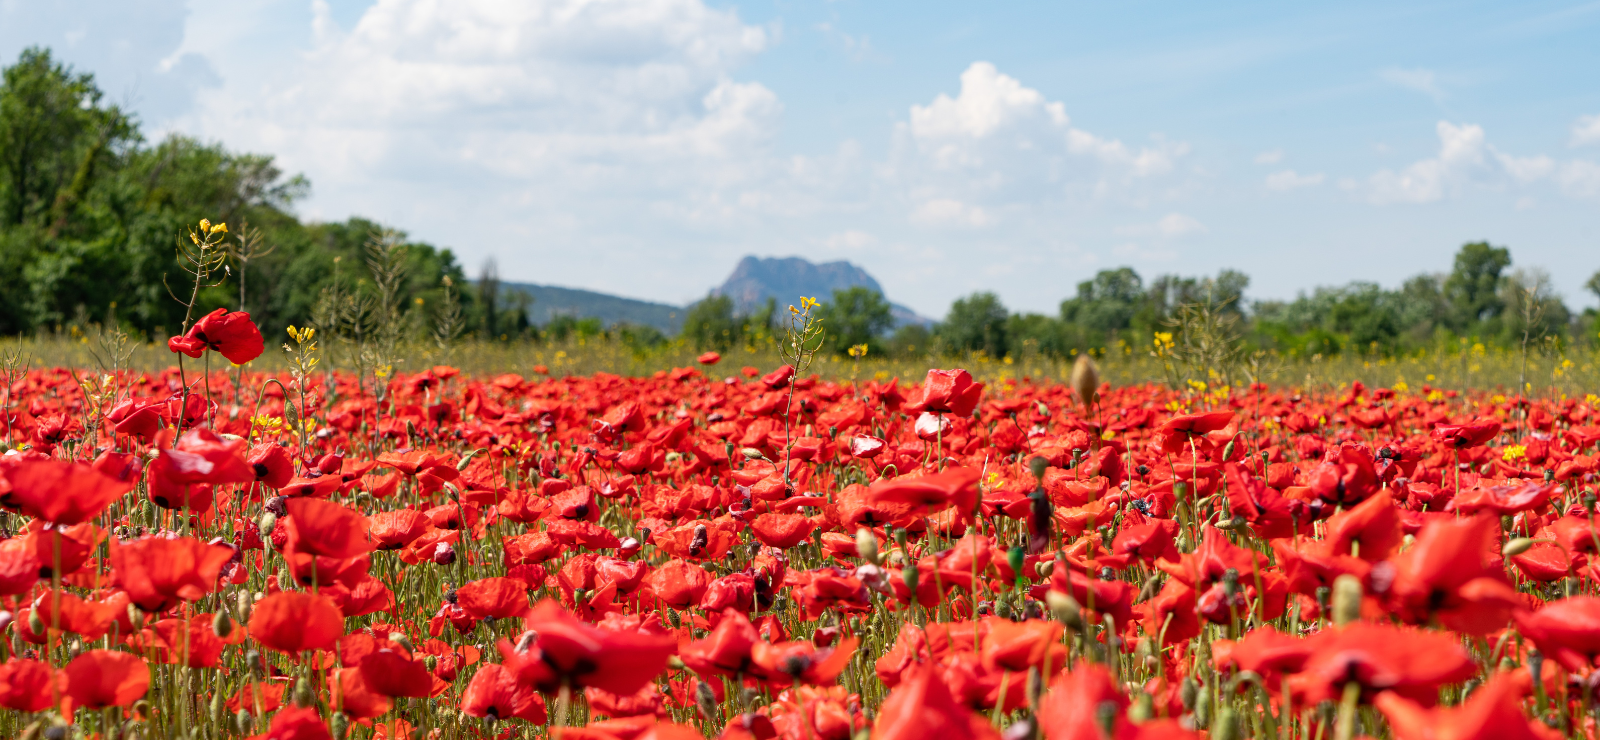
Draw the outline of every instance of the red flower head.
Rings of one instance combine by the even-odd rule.
[[[360,671],[366,686],[376,693],[391,697],[425,697],[433,695],[435,680],[422,660],[408,656],[388,647],[382,647],[365,657],[361,662]]]
[[[735,609],[730,608],[723,611],[721,619],[708,636],[683,646],[680,651],[680,657],[689,668],[701,675],[723,675],[730,676],[749,671],[752,648],[762,640],[746,615]]]
[[[395,510],[379,512],[370,517],[368,532],[375,550],[393,550],[402,548],[423,535],[429,526],[429,518],[421,512],[411,509],[399,509]]]
[[[505,665],[489,664],[481,667],[473,676],[462,696],[461,703],[462,711],[471,716],[492,718],[497,720],[522,719],[534,724],[543,724],[548,720],[544,700],[532,689],[519,682],[515,673]]]
[[[195,323],[184,335],[170,338],[168,344],[170,350],[198,359],[206,349],[218,351],[234,365],[242,365],[260,356],[264,349],[264,342],[259,330],[246,312],[230,312],[223,308],[218,308]]]
[[[1542,652],[1556,660],[1568,670],[1580,674],[1593,670],[1596,656],[1600,656],[1600,598],[1581,596],[1553,601],[1532,614],[1520,610],[1513,615],[1521,633],[1536,644]]]
[[[1444,633],[1360,622],[1355,622],[1340,628],[1326,630],[1312,638],[1316,646],[1303,667],[1302,675],[1307,681],[1307,697],[1312,702],[1339,699],[1346,683],[1353,681],[1359,684],[1366,699],[1387,690],[1414,700],[1431,704],[1437,700],[1438,689],[1443,685],[1467,680],[1477,673],[1476,664],[1454,636]]]
[[[457,590],[457,600],[459,607],[478,620],[486,617],[506,618],[524,615],[528,609],[527,585],[523,581],[512,578],[491,577],[467,583]]]
[[[38,661],[13,658],[0,665],[0,707],[22,712],[40,712],[52,705],[52,687],[56,682],[56,673],[51,665]]]
[[[368,539],[368,518],[356,511],[335,502],[308,498],[289,498],[286,503],[291,538],[296,552],[337,559],[353,558],[371,551],[372,547]]]
[[[334,603],[326,597],[303,592],[284,591],[269,596],[256,604],[249,623],[249,635],[271,649],[293,654],[303,651],[331,648],[344,632],[344,617]]]
[[[86,464],[46,458],[20,459],[13,457],[0,464],[0,505],[41,520],[61,525],[79,524],[97,516],[114,501],[132,489],[137,480],[120,480],[106,475]]]
[[[314,707],[290,707],[277,713],[273,718],[267,731],[261,735],[254,736],[249,740],[331,740],[331,733]]]
[[[1392,559],[1392,583],[1383,594],[1390,609],[1404,621],[1413,624],[1426,624],[1435,618],[1446,627],[1481,636],[1504,626],[1512,609],[1521,604],[1521,599],[1506,583],[1498,546],[1498,523],[1492,516],[1480,515],[1471,519],[1431,521],[1418,532],[1413,545]]]
[[[133,654],[125,652],[97,649],[82,653],[63,669],[66,695],[72,699],[75,708],[97,710],[113,706],[128,706],[144,696],[150,684],[150,671],[144,660]]]
[[[1447,425],[1437,425],[1431,435],[1434,439],[1441,440],[1451,447],[1461,449],[1484,445],[1500,434],[1502,427],[1497,420],[1481,418],[1467,424]]]
[[[985,718],[974,713],[958,702],[935,668],[930,666],[913,666],[905,671],[900,682],[883,702],[872,735],[872,740],[925,740],[936,737],[942,740],[999,740],[1000,735]],[[1046,735],[1053,740],[1058,736]]]
[[[280,489],[287,485],[294,477],[293,464],[286,450],[280,445],[270,442],[263,442],[251,449],[247,462],[258,481],[273,489]]]
[[[211,545],[193,538],[146,537],[126,543],[112,542],[110,550],[112,565],[119,583],[135,604],[148,611],[162,611],[185,601],[196,600],[215,588],[221,568],[232,558],[234,550],[224,545]]]
[[[697,360],[700,364],[707,365],[713,365],[721,360],[721,355],[718,353],[711,350],[700,355]]]
[[[107,421],[112,422],[114,433],[130,435],[148,444],[162,427],[164,403],[147,399],[136,399],[130,398],[116,405],[106,416]]]
[[[525,621],[526,628],[537,634],[533,647],[538,652],[521,663],[518,669],[518,681],[533,685],[541,691],[554,692],[564,684],[574,688],[593,686],[618,695],[632,695],[666,669],[667,658],[678,650],[674,639],[638,632],[618,632],[601,629],[580,621],[564,610],[555,601],[545,600],[536,606]],[[502,642],[502,653],[510,649],[509,643]]]
[[[1374,706],[1386,716],[1397,740],[1552,740],[1561,734],[1526,717],[1521,706],[1521,690],[1509,673],[1497,673],[1460,705],[1452,708],[1428,709],[1397,694],[1385,692],[1375,697]]]
[[[787,549],[807,540],[816,525],[810,518],[800,514],[766,513],[756,518],[751,524],[751,531],[762,544],[781,549]]]
[[[1161,425],[1157,431],[1163,451],[1168,454],[1179,454],[1190,450],[1190,442],[1193,438],[1224,429],[1233,421],[1234,412],[1228,411],[1183,415],[1173,417]]]
[[[255,472],[244,458],[245,441],[241,439],[225,440],[209,429],[197,428],[184,433],[172,449],[163,449],[150,468],[150,501],[165,508],[182,508],[187,504],[190,510],[202,511],[210,507],[212,486],[236,483],[246,483],[256,480]]]
[[[953,506],[959,515],[964,518],[973,516],[978,500],[978,484],[981,473],[977,468],[953,467],[939,473],[915,477],[907,476],[875,482],[869,490],[868,499],[879,507],[909,506],[908,514],[913,517],[937,512]]]
[[[1310,473],[1310,489],[1316,496],[1331,503],[1348,505],[1362,501],[1380,489],[1378,476],[1372,455],[1364,447],[1353,445],[1341,445],[1337,452],[1333,452]]]
[[[948,413],[958,417],[971,416],[981,397],[984,387],[983,383],[974,383],[970,373],[963,369],[949,370],[929,369],[919,395],[915,395],[901,404],[900,411],[913,416],[924,411],[934,413]]]

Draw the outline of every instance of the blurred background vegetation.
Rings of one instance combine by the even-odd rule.
[[[502,284],[492,262],[471,279],[450,250],[407,239],[403,232],[358,217],[335,223],[302,222],[292,209],[310,190],[306,178],[281,172],[270,155],[240,153],[177,134],[152,143],[129,113],[106,100],[91,75],[63,66],[44,49],[29,49],[0,78],[0,281],[0,334],[42,363],[83,365],[93,361],[84,352],[114,333],[127,336],[134,366],[162,367],[172,360],[160,343],[181,329],[185,307],[168,293],[183,283],[173,241],[203,217],[230,225],[228,273],[200,293],[200,312],[220,307],[250,311],[274,346],[289,325],[318,327],[334,364],[370,370],[448,362],[483,371],[646,372],[686,364],[701,351],[718,350],[740,364],[770,366],[789,299],[740,312],[727,296],[712,295],[686,308],[680,332],[672,337],[655,327],[561,313],[534,324],[531,294]],[[1160,276],[1147,280],[1129,267],[1105,270],[1078,284],[1053,315],[1010,312],[994,292],[961,297],[935,324],[897,323],[884,296],[864,286],[817,297],[827,340],[819,371],[836,376],[917,375],[930,364],[966,363],[996,377],[1057,375],[1079,353],[1095,354],[1112,380],[1155,379],[1173,383],[1308,382],[1322,376],[1455,385],[1573,383],[1592,375],[1600,321],[1594,308],[1573,311],[1552,291],[1546,272],[1514,265],[1509,248],[1481,242],[1465,244],[1439,273],[1416,275],[1391,290],[1371,281],[1317,289],[1289,301],[1249,300],[1250,277],[1233,269],[1208,277]],[[866,345],[865,361],[849,358],[849,347]],[[1600,297],[1600,271],[1586,285]],[[1557,266],[1586,272],[1595,264]]]

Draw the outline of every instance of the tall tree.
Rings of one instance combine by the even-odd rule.
[[[883,350],[882,337],[894,324],[890,303],[879,292],[863,286],[854,286],[849,288],[834,290],[831,298],[820,307],[824,330],[828,335],[829,346],[837,354],[846,354],[852,346],[867,345],[870,351],[877,352]]]
[[[1497,319],[1506,308],[1501,292],[1504,272],[1512,263],[1508,248],[1491,246],[1488,242],[1472,242],[1464,245],[1455,256],[1453,270],[1444,282],[1444,295],[1449,304],[1453,328],[1460,333],[1484,331],[1480,324]]]
[[[1006,355],[1009,349],[1009,338],[1007,328],[1008,312],[996,294],[991,292],[977,292],[954,302],[945,320],[938,328],[938,333],[948,349],[959,351],[981,351],[992,357],[998,358]]]

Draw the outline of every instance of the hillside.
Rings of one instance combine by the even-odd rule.
[[[817,264],[799,257],[777,258],[760,258],[752,255],[742,258],[725,282],[711,292],[732,298],[740,311],[748,312],[757,308],[770,297],[776,299],[781,306],[797,302],[801,295],[826,301],[835,290],[861,286],[883,294],[882,286],[863,269],[844,260]],[[932,320],[919,316],[910,308],[897,304],[890,304],[897,324],[931,324]]]
[[[685,310],[681,307],[633,299],[581,289],[523,283],[503,283],[505,290],[524,292],[534,298],[529,310],[529,321],[542,326],[560,314],[584,318],[598,318],[607,326],[618,323],[625,323],[652,326],[667,334],[675,334],[681,327]]]

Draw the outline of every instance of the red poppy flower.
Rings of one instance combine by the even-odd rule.
[[[933,513],[953,506],[959,515],[965,518],[973,515],[978,499],[978,481],[981,473],[978,469],[966,467],[954,467],[938,473],[915,477],[905,476],[877,482],[872,485],[869,496],[874,502],[884,505],[910,505],[915,512]]]
[[[129,398],[116,405],[106,416],[106,420],[112,423],[114,433],[130,435],[148,444],[162,427],[164,406],[163,402],[146,399]]]
[[[260,735],[254,736],[249,740],[331,740],[331,733],[314,707],[290,707],[277,713],[273,718],[266,732]]]
[[[1386,692],[1375,697],[1374,706],[1387,718],[1397,740],[1552,740],[1560,734],[1526,717],[1521,706],[1521,690],[1509,673],[1497,673],[1457,707],[1428,709],[1397,694]]]
[[[335,502],[306,498],[289,498],[286,503],[291,535],[296,551],[331,558],[346,559],[367,553],[372,549],[368,537],[368,519],[360,513]]]
[[[429,525],[429,518],[421,512],[408,508],[377,512],[370,517],[368,533],[374,549],[379,551],[400,549],[414,541],[425,533]]]
[[[536,605],[525,621],[526,627],[537,634],[533,647],[538,653],[518,669],[519,680],[533,685],[542,691],[553,692],[564,685],[574,688],[592,686],[620,695],[633,694],[663,671],[668,657],[677,651],[676,640],[638,632],[618,632],[600,629],[578,620],[553,601],[545,600]]]
[[[1330,452],[1326,459],[1310,472],[1309,486],[1313,494],[1327,502],[1345,505],[1360,502],[1379,490],[1380,484],[1372,455],[1366,448],[1354,445],[1341,445],[1337,451]]]
[[[1470,423],[1450,425],[1436,425],[1430,436],[1456,449],[1463,449],[1484,445],[1500,434],[1502,427],[1499,421],[1491,419],[1477,419]]]
[[[900,411],[912,416],[924,412],[950,414],[957,417],[971,416],[981,397],[984,387],[984,383],[974,383],[971,375],[964,369],[948,370],[930,369],[923,384],[918,393],[901,404]]]
[[[361,661],[360,670],[367,685],[376,693],[392,697],[426,697],[434,694],[435,679],[422,660],[409,657],[389,648],[380,648]]]
[[[1190,450],[1190,442],[1195,438],[1226,428],[1234,420],[1234,412],[1228,411],[1213,412],[1175,416],[1166,421],[1157,430],[1162,449],[1167,454],[1179,454]]]
[[[329,703],[350,718],[359,720],[377,717],[389,713],[393,704],[390,697],[374,689],[361,669],[349,667],[332,670],[327,678],[329,694]]]
[[[245,442],[241,439],[227,440],[206,428],[197,428],[184,433],[172,449],[163,449],[150,467],[149,486],[149,500],[164,508],[186,508],[196,511],[203,511],[210,508],[212,486],[255,481],[256,477],[253,469],[244,459]]]
[[[249,623],[249,635],[269,648],[291,654],[303,651],[331,648],[344,632],[344,618],[334,603],[326,597],[303,592],[284,591],[267,597],[256,604]]]
[[[1477,673],[1477,665],[1454,636],[1443,633],[1359,622],[1327,630],[1314,637],[1314,649],[1302,668],[1308,699],[1312,702],[1339,699],[1347,682],[1358,682],[1367,700],[1381,691],[1389,691],[1429,705],[1437,701],[1437,691],[1443,685],[1465,681]]]
[[[264,340],[259,330],[246,312],[230,312],[224,308],[218,308],[198,321],[183,335],[170,338],[168,344],[170,350],[198,359],[207,348],[219,352],[233,364],[242,365],[260,356],[264,349]]]
[[[697,358],[697,362],[704,365],[713,365],[717,363],[722,359],[719,353],[713,351],[709,351],[702,354]]]
[[[0,707],[22,712],[40,712],[52,705],[52,688],[56,681],[56,673],[53,667],[44,662],[13,657],[0,665]]]
[[[284,447],[270,441],[258,444],[252,448],[246,461],[258,481],[273,489],[280,489],[287,485],[294,477],[293,463]]]
[[[1520,611],[1513,614],[1520,632],[1535,643],[1545,654],[1555,659],[1570,671],[1581,673],[1593,670],[1595,657],[1600,656],[1600,597],[1579,596],[1554,601],[1531,613]]]
[[[735,609],[723,610],[721,618],[709,635],[683,646],[680,651],[680,659],[699,675],[721,675],[732,676],[749,671],[752,647],[760,642],[760,636],[746,615]]]
[[[74,659],[62,670],[65,684],[65,694],[73,700],[74,707],[95,710],[113,706],[128,706],[145,695],[150,683],[150,671],[145,662],[137,656],[126,652],[98,649],[85,652]]]
[[[762,544],[781,549],[787,549],[807,540],[816,525],[810,518],[800,514],[767,513],[756,518],[751,524],[751,531]]]
[[[1429,521],[1417,534],[1413,545],[1389,561],[1394,565],[1392,583],[1382,594],[1392,612],[1410,624],[1426,624],[1435,619],[1449,628],[1480,636],[1504,626],[1512,611],[1522,603],[1520,598],[1504,581],[1505,577],[1498,545],[1498,523],[1492,516],[1480,515],[1469,519]]]
[[[656,595],[667,605],[675,609],[687,609],[698,603],[713,577],[701,568],[680,559],[674,559],[658,567],[645,577],[645,581]]]
[[[915,667],[906,671],[899,683],[880,706],[872,740],[925,740],[936,737],[946,740],[998,740],[1000,736],[987,720],[958,703],[941,677],[930,667]]]
[[[1048,692],[1042,697],[1038,711],[1039,729],[1047,740],[1090,740],[1094,738],[1123,738],[1130,728],[1125,716],[1128,700],[1117,688],[1115,681],[1103,666],[1089,663],[1061,676],[1052,683]],[[1109,714],[1114,729],[1109,733],[1103,731],[1103,714]],[[1103,708],[1108,706],[1113,711],[1107,712]]]
[[[194,601],[215,588],[222,566],[233,557],[234,551],[227,546],[208,544],[193,538],[146,537],[123,543],[113,541],[110,547],[111,562],[119,583],[135,604],[148,611],[162,611],[184,601]]]
[[[492,718],[497,720],[522,719],[534,724],[544,724],[547,720],[545,703],[538,693],[518,681],[515,673],[504,665],[489,664],[481,667],[473,676],[462,695],[461,703],[462,711],[471,716]]]
[[[460,607],[475,618],[481,619],[486,617],[507,618],[526,614],[528,607],[527,587],[523,581],[511,578],[491,577],[467,583],[457,590],[457,601]]]
[[[136,480],[120,480],[106,475],[86,464],[46,458],[25,459],[7,458],[0,466],[0,505],[28,516],[61,525],[78,524],[97,517],[109,505],[134,487]]]

